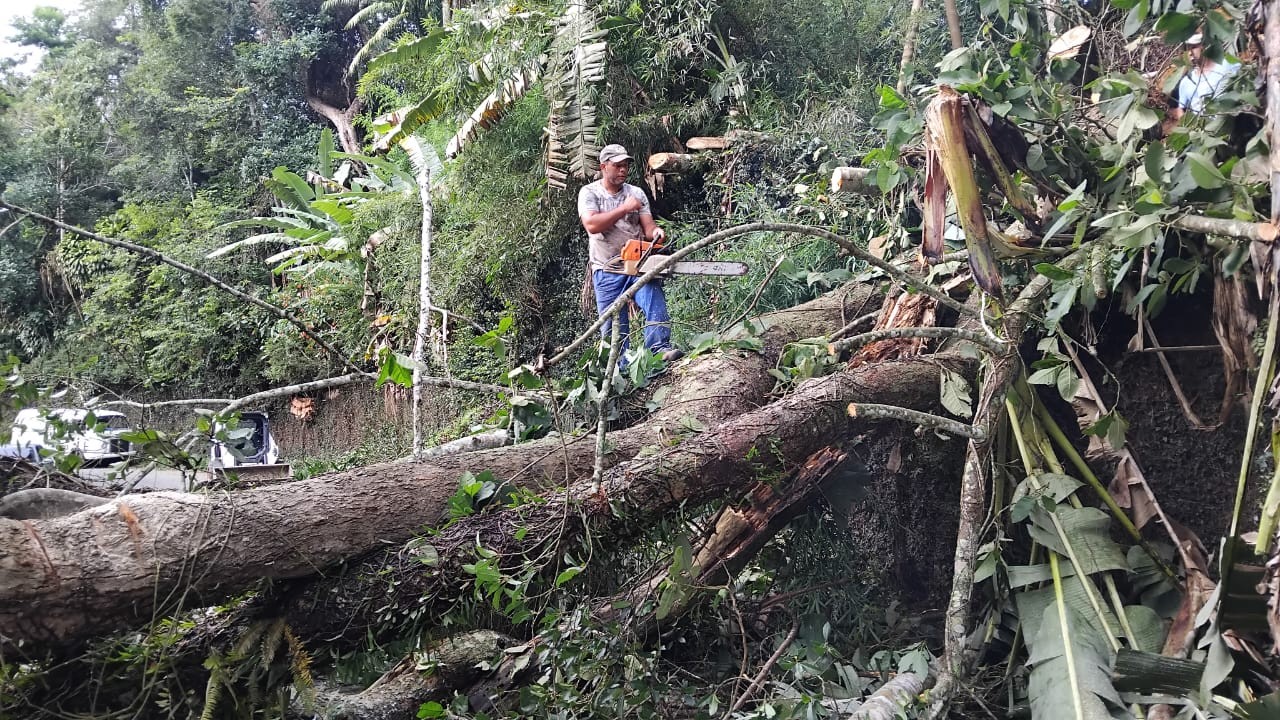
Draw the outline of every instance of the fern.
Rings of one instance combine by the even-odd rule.
[[[283,632],[291,657],[291,668],[295,687],[303,707],[308,712],[313,712],[317,702],[314,679],[310,671],[311,658],[300,641],[290,628],[285,626]]]
[[[223,688],[222,670],[216,664],[211,670],[206,686],[203,708],[198,720],[213,720],[220,700]]]

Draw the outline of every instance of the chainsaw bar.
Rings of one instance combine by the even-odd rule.
[[[723,276],[741,276],[747,273],[748,267],[745,263],[733,261],[680,261],[666,268],[666,272],[677,274],[692,275]],[[639,264],[638,273],[645,273],[655,268],[667,258],[661,256],[651,256]]]

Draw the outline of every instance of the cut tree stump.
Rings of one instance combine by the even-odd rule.
[[[694,169],[700,162],[694,155],[675,153],[657,153],[649,156],[647,163],[650,171],[663,173],[678,174],[688,172]]]
[[[836,167],[831,178],[831,192],[836,193],[851,193],[866,194],[871,192],[875,189],[867,181],[870,170],[866,168],[846,167]]]

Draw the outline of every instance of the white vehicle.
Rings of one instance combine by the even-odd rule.
[[[242,412],[239,417],[238,427],[226,433],[229,437],[225,440],[211,441],[209,467],[216,476],[236,475],[244,479],[266,480],[273,479],[287,479],[291,474],[291,466],[280,463],[280,450],[271,432],[268,416],[262,412]]]
[[[129,442],[119,436],[131,428],[127,417],[119,412],[107,410],[91,410],[80,408],[55,408],[46,410],[28,408],[19,411],[13,426],[11,444],[20,449],[29,448],[37,451],[47,448],[77,455],[86,461],[118,460],[132,453]]]

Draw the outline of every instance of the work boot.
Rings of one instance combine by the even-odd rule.
[[[662,352],[661,356],[665,364],[671,364],[685,356],[682,350],[676,348],[672,348]]]

